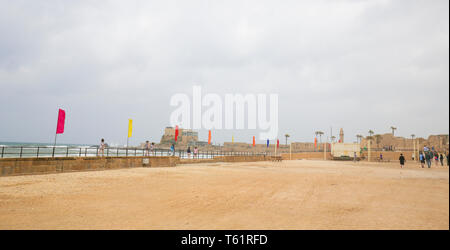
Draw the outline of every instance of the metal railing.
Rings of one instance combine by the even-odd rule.
[[[141,156],[177,156],[183,159],[193,158],[200,159],[211,159],[217,156],[249,156],[264,155],[269,156],[273,155],[273,152],[250,152],[241,151],[239,152],[231,151],[210,150],[200,151],[195,155],[192,151],[189,155],[186,150],[179,150],[171,151],[170,149],[158,148],[152,150],[148,150],[141,148],[129,147],[118,148],[120,147],[108,147],[104,149],[102,154],[100,149],[97,147],[88,147],[52,146],[0,146],[0,158],[33,158],[56,157],[95,157],[99,156],[114,157]]]
[[[175,150],[175,152],[165,148],[156,148],[152,150],[147,150],[143,148],[129,147],[106,147],[103,152],[103,156],[110,157],[144,156],[177,156],[183,159],[191,158],[207,159],[211,159],[217,156],[250,156],[261,155],[272,156],[276,153],[272,151],[259,152],[251,151],[235,151],[213,150],[200,150],[197,156],[192,152],[188,155],[187,150]],[[101,150],[97,147],[83,147],[61,146],[0,146],[0,158],[29,158],[52,157],[92,157],[101,156]],[[292,153],[314,153],[323,152],[323,150],[318,150],[314,151],[292,151]],[[412,151],[414,150],[403,149],[401,151]],[[277,154],[288,153],[279,151]],[[382,150],[378,149],[370,149],[373,151]]]

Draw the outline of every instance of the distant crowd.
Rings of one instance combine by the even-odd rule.
[[[445,153],[439,152],[433,147],[431,149],[426,146],[424,146],[423,151],[419,151],[419,159],[421,163],[422,168],[424,168],[426,163],[429,169],[430,167],[431,169],[433,158],[437,167],[439,165],[444,166],[444,159],[446,159],[447,166],[449,166],[450,157],[449,156],[449,152]]]

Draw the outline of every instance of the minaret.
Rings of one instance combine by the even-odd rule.
[[[342,127],[340,130],[340,135],[339,133],[340,138],[340,140],[339,138],[340,143],[344,143],[344,133]]]

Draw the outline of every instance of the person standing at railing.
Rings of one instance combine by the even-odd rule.
[[[155,151],[154,153],[154,149],[155,145],[154,147],[155,143],[153,141],[150,146],[150,150],[151,154],[156,155]]]
[[[196,146],[194,149],[194,159],[197,158],[198,158],[198,149]]]
[[[191,150],[189,145],[188,147],[187,152],[187,158],[190,159]]]
[[[102,137],[101,142],[99,148],[99,155],[101,152],[101,157],[102,157],[104,156],[105,142],[103,138]]]
[[[175,146],[173,143],[170,148],[171,154],[173,156],[175,156]]]
[[[145,147],[144,156],[149,156],[150,144],[151,143],[147,140],[145,144]]]

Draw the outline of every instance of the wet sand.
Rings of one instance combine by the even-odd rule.
[[[298,160],[278,163],[266,162],[190,164],[169,168],[141,168],[26,176],[0,177],[0,229],[444,229],[449,230],[449,167],[435,167],[423,170],[418,164],[408,163],[404,169],[393,163],[368,163]]]

